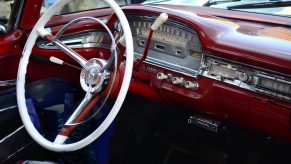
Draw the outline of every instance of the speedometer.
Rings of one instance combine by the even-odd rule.
[[[188,40],[182,37],[170,34],[166,32],[159,31],[155,31],[153,34],[152,39],[171,44],[180,46],[185,48]],[[137,34],[138,36],[145,37],[145,38],[148,37],[150,29],[146,28],[136,28]]]
[[[157,29],[153,34],[147,57],[144,62],[154,65],[172,70],[178,72],[192,76],[198,76],[202,55],[201,44],[196,32],[192,29],[186,26],[179,22],[170,19]],[[148,16],[144,16],[128,15],[128,18],[132,32],[133,36],[134,48],[136,58],[140,58],[144,52],[144,50],[150,30],[152,24],[154,23],[155,17]]]

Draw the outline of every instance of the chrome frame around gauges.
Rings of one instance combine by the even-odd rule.
[[[154,65],[163,68],[189,76],[193,77],[197,77],[199,74],[201,63],[203,57],[201,45],[198,35],[195,30],[172,19],[168,19],[159,29],[154,32],[150,47],[148,56],[144,62],[148,64]],[[134,40],[135,58],[141,58],[143,53],[150,27],[155,20],[157,16],[139,16],[132,14],[128,14],[127,17],[129,21],[131,28]],[[118,22],[115,23],[115,28],[118,29]]]

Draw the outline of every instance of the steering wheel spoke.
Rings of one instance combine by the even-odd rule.
[[[40,29],[37,29],[38,34],[45,39],[54,44],[62,51],[73,59],[78,63],[86,70],[88,70],[88,66],[86,66],[86,63],[89,62],[75,51],[64,44],[58,39],[53,35],[43,28],[38,28]]]
[[[92,100],[92,95],[87,95],[87,93],[85,97],[83,100],[77,108],[66,122],[63,127],[60,131],[58,135],[56,137],[54,141],[55,144],[64,144],[64,143],[75,129],[78,125],[78,123],[82,122],[85,118],[90,112],[98,101],[99,101],[101,97],[99,96],[95,96]]]

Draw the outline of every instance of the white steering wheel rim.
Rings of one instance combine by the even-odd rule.
[[[59,152],[74,151],[82,148],[86,146],[91,143],[99,137],[109,126],[111,124],[118,113],[123,103],[127,93],[130,83],[132,73],[133,63],[133,42],[130,27],[125,15],[117,3],[113,0],[101,0],[106,3],[112,8],[119,19],[124,32],[126,43],[126,59],[125,72],[119,95],[118,95],[116,100],[110,112],[106,118],[102,123],[95,131],[85,138],[77,142],[69,144],[61,145],[63,144],[56,144],[48,140],[41,135],[34,126],[29,116],[26,104],[25,97],[25,76],[27,71],[27,67],[32,49],[38,36],[37,29],[44,28],[45,24],[49,21],[51,17],[65,5],[73,0],[59,0],[45,12],[36,24],[31,33],[27,41],[23,51],[18,70],[17,85],[17,99],[19,111],[22,121],[27,131],[34,140],[39,144],[45,148],[49,150]]]

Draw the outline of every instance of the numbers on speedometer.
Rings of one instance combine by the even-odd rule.
[[[185,32],[180,32],[179,30],[175,29],[171,29],[168,27],[163,27],[163,26],[158,29],[162,29],[154,32],[152,39],[163,42],[168,43],[173,45],[177,45],[184,48],[186,47],[188,41],[189,40],[185,38],[186,36]],[[148,37],[150,29],[148,28],[146,23],[134,23],[134,25],[137,25],[136,30],[138,36],[146,38]],[[167,30],[162,30],[165,29]]]
[[[200,62],[201,64],[202,53],[200,41],[197,34],[194,29],[183,25],[175,20],[169,20],[154,32],[150,46],[148,47],[149,53],[145,61],[160,67],[166,68],[192,76],[196,76],[199,72]],[[136,16],[129,16],[129,22],[133,33],[133,37],[135,52],[135,57],[140,58],[144,52],[144,47],[145,49],[147,39],[149,34],[151,25],[152,25],[154,20],[150,17]]]

